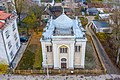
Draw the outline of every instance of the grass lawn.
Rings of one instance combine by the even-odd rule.
[[[87,35],[88,42],[87,43],[86,49],[85,60],[85,69],[91,70],[94,69],[101,69],[101,66],[97,56],[94,50],[91,42],[91,38]]]
[[[28,46],[20,62],[19,63],[17,68],[15,69],[20,70],[28,70],[33,69],[31,70],[36,69],[34,70],[38,69],[41,69],[42,67],[42,52],[40,43],[39,39],[40,41],[41,34],[42,32],[37,33],[39,34],[35,33],[34,33]]]

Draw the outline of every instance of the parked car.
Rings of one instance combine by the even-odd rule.
[[[28,37],[26,36],[20,36],[20,42],[27,42],[28,41]]]

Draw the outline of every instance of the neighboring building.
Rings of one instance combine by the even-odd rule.
[[[75,3],[83,2],[82,3],[87,1],[85,0],[74,0]]]
[[[16,16],[12,14],[6,13],[2,11],[0,11],[0,61],[4,61],[5,64],[11,65],[11,64],[17,53],[17,52],[19,49],[21,45],[20,46],[19,32],[18,34],[17,21],[16,23],[17,16]]]
[[[105,20],[109,18],[110,18],[110,14],[108,13],[102,13],[104,14],[99,14],[99,19]]]
[[[42,5],[46,6],[49,5],[54,6],[55,4],[55,0],[41,0]]]
[[[60,69],[64,68],[69,69],[80,68],[84,68],[85,60],[86,43],[87,39],[85,34],[85,30],[83,28],[81,24],[81,22],[77,17],[74,19],[69,18],[65,13],[62,13],[58,18],[54,19],[51,16],[51,18],[48,22],[43,32],[42,37],[40,40],[40,41],[42,45],[42,50],[43,62],[42,64],[44,68],[46,68],[48,64],[48,68]]]
[[[15,13],[16,11],[14,3],[14,0],[0,0],[0,10],[4,11],[8,13]]]
[[[90,15],[95,15],[99,14],[99,10],[98,12],[97,8],[88,8],[87,10],[87,14]]]
[[[39,5],[40,7],[41,5],[41,0],[33,0],[31,1]]]
[[[108,23],[104,21],[93,20],[92,22],[93,24],[92,23],[92,28],[96,33],[100,32],[107,33],[112,33],[112,29]]]

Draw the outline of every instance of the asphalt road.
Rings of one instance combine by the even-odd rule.
[[[88,32],[91,36],[95,45],[97,52],[99,53],[104,64],[108,74],[120,74],[120,70],[116,67],[115,67],[109,58],[103,47],[98,39],[92,30],[89,26],[89,24],[86,28]],[[90,22],[90,24],[91,24],[91,23]],[[107,44],[106,43],[106,45],[107,45]]]

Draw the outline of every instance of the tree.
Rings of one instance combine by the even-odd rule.
[[[24,13],[26,13],[27,12],[29,7],[30,7],[30,2],[27,0],[15,0],[14,3],[15,1],[15,6],[18,17],[18,20],[21,25],[21,20],[20,17],[21,19],[21,14]]]
[[[112,19],[110,19],[112,24],[111,26],[113,27],[113,32],[114,30],[113,36],[115,36],[114,46],[115,44],[116,46],[116,52],[117,58],[116,59],[116,63],[117,65],[119,60],[118,60],[120,53],[119,55],[120,51],[119,53],[120,43],[120,8],[119,10],[120,6],[120,1],[118,0],[116,0],[116,2],[113,1],[113,5],[114,9],[112,14],[110,18]]]
[[[35,23],[36,23],[37,19],[34,13],[29,14],[25,19],[24,17],[23,23],[25,24],[27,25],[25,25],[27,30],[27,34],[29,34],[29,29],[34,27]]]

